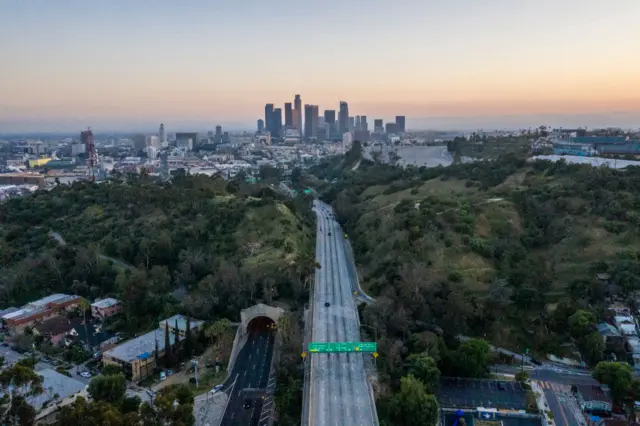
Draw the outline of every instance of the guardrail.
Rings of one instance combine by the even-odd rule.
[[[311,357],[307,356],[304,360],[304,373],[303,396],[303,402],[301,424],[304,426],[309,425],[309,402],[311,387]],[[306,313],[305,324],[305,330],[303,342],[303,347],[301,348],[301,352],[306,352],[309,344],[312,340],[314,307],[313,298],[315,287],[315,273],[311,280],[308,308]]]

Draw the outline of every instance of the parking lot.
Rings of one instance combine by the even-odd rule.
[[[467,379],[457,378],[442,378],[437,395],[442,407],[453,408],[475,408],[479,407],[507,409],[517,410],[526,408],[526,392],[520,383],[504,381]]]

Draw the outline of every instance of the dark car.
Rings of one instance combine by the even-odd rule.
[[[252,408],[251,407],[252,403],[251,400],[245,400],[243,404],[243,408],[246,409]]]
[[[501,390],[506,390],[506,387],[504,382],[498,381],[497,384],[498,389]]]
[[[330,305],[330,303],[329,302],[325,302],[324,306],[327,307],[331,306]]]
[[[328,232],[328,236],[331,236],[333,234],[330,232]]]
[[[196,384],[196,380],[195,377],[191,377],[190,379],[189,377],[189,383]]]
[[[533,364],[540,366],[542,365],[542,362],[541,362],[533,357],[530,358],[530,359]]]

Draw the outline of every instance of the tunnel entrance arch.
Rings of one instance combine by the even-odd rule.
[[[282,308],[278,308],[263,304],[257,304],[246,309],[241,310],[241,321],[240,330],[243,335],[247,333],[247,328],[249,324],[253,320],[261,317],[265,317],[277,323],[279,318],[284,314],[284,310]]]

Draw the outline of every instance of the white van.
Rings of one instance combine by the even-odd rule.
[[[162,381],[166,380],[166,376],[167,377],[165,372],[163,371],[161,371],[160,374],[160,380]]]

